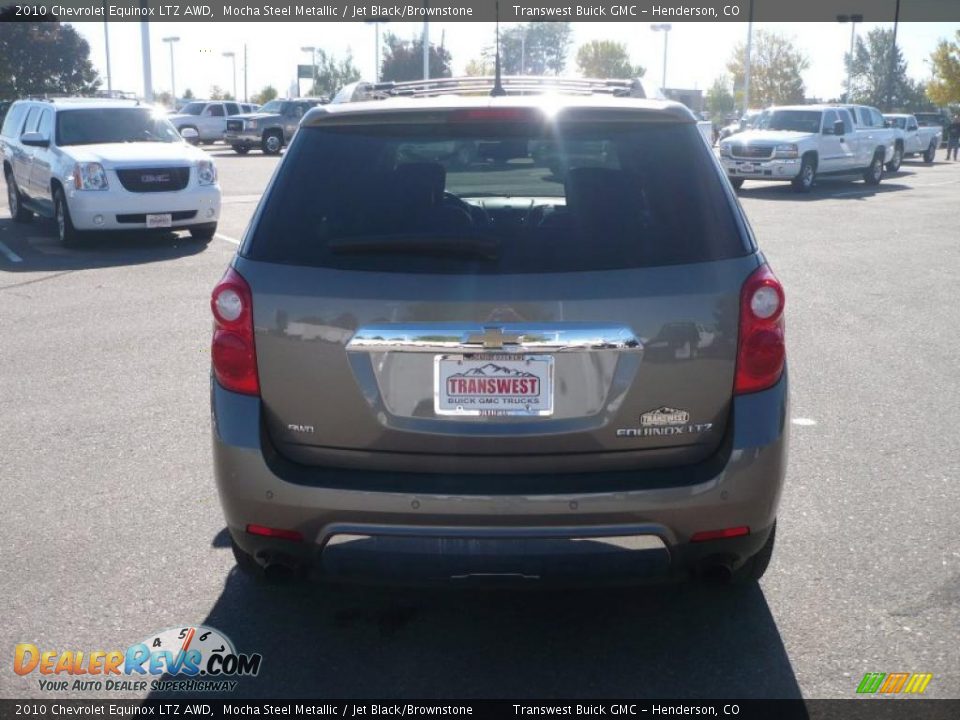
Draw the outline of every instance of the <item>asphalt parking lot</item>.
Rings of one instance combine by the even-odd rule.
[[[209,291],[223,272],[277,160],[255,153],[242,157],[220,147],[210,150],[218,161],[225,202],[219,235],[207,246],[176,235],[114,237],[77,251],[59,248],[51,222],[16,225],[0,210],[0,482],[3,501],[0,610],[0,697],[43,697],[36,678],[14,675],[9,654],[16,643],[29,642],[46,649],[121,649],[163,628],[202,623],[222,630],[241,651],[264,654],[260,677],[241,681],[236,697],[851,697],[865,672],[933,672],[927,697],[960,697],[960,417],[957,277],[960,273],[960,162],[908,163],[874,189],[859,182],[822,181],[809,196],[795,195],[788,185],[748,183],[740,197],[771,264],[785,285],[792,398],[791,458],[772,567],[761,584],[735,589],[695,586],[554,594],[352,589],[257,585],[235,572],[212,477],[208,399]],[[90,696],[78,691],[46,697]]]

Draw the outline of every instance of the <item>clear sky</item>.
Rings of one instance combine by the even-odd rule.
[[[313,23],[246,22],[216,23],[189,22],[185,23],[150,23],[152,68],[154,92],[171,89],[169,46],[161,38],[179,35],[174,52],[177,94],[189,87],[196,97],[206,97],[212,84],[232,91],[233,75],[231,60],[222,54],[229,51],[236,52],[237,91],[243,97],[243,50],[246,43],[248,55],[248,90],[251,95],[267,84],[273,84],[283,96],[291,88],[298,63],[310,63],[309,55],[299,50],[303,46],[316,45],[337,56],[352,52],[356,64],[367,79],[374,78],[374,26],[351,22]],[[746,39],[747,23],[699,23],[679,22],[668,35],[667,87],[707,89],[722,72],[735,44]],[[843,57],[850,44],[850,25],[835,23],[755,23],[754,27],[773,30],[792,39],[808,56],[811,64],[804,76],[809,97],[836,98],[842,91],[845,80]],[[651,31],[648,23],[585,23],[574,23],[574,43],[567,69],[575,74],[574,54],[578,45],[597,38],[626,42],[633,63],[647,67],[647,78],[659,84],[663,67],[663,34]],[[109,23],[110,50],[114,89],[142,92],[140,24],[136,22]],[[930,77],[929,56],[939,38],[954,38],[960,23],[900,23],[897,41],[908,63],[908,74],[921,81]],[[494,23],[458,22],[430,24],[430,42],[443,42],[452,53],[454,74],[460,74],[469,60],[477,57],[494,38]],[[73,24],[90,42],[92,61],[103,77],[105,73],[104,22]],[[422,31],[422,23],[389,23],[380,27],[407,39]],[[876,23],[857,24],[857,35],[869,31]]]

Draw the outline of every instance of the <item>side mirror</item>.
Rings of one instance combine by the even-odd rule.
[[[180,134],[184,139],[189,140],[195,139],[199,137],[198,131],[193,128],[187,128],[180,130]]]
[[[50,143],[50,139],[40,132],[25,132],[21,137],[21,141],[23,145],[35,147],[48,147]]]
[[[845,131],[844,128],[844,124],[842,120],[836,120],[833,125],[833,134],[839,136],[843,136]]]

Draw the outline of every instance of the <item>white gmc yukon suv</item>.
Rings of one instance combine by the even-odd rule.
[[[882,177],[884,163],[889,161],[893,154],[893,137],[890,128],[880,128],[889,138],[871,128],[858,129],[849,108],[829,105],[803,105],[768,108],[760,128],[743,132],[722,141],[719,148],[722,163],[733,186],[740,189],[746,179],[790,181],[797,192],[809,192],[818,176],[837,175],[860,175],[867,184],[878,184]]]
[[[189,230],[193,237],[206,242],[214,236],[220,211],[221,194],[213,161],[202,151],[188,144],[158,110],[132,101],[79,99],[17,101],[11,107],[0,130],[0,151],[11,216],[18,222],[30,221],[34,213],[55,219],[61,243],[75,246],[91,231],[150,229]]]

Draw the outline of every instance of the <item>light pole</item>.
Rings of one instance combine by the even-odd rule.
[[[112,95],[112,80],[110,60],[109,31],[108,22],[104,20],[104,35],[105,49],[106,71],[107,89],[108,95]],[[106,0],[103,1],[104,15],[106,15]]]
[[[175,86],[175,75],[174,52],[174,44],[181,39],[177,36],[170,36],[162,38],[163,42],[168,43],[170,50],[171,85],[171,91],[173,103],[173,109],[177,109],[177,98]]]
[[[144,99],[148,102],[153,102],[152,72],[151,63],[150,40],[149,22],[145,21],[141,21],[141,40],[142,66],[144,90]],[[140,6],[145,10],[149,9],[146,0],[141,0]]]
[[[856,24],[862,22],[864,16],[861,14],[841,14],[837,15],[837,22],[843,23],[850,22],[851,26],[849,57],[849,62],[847,76],[846,101],[851,102],[852,80],[852,75],[854,55],[855,31]]]
[[[425,20],[423,24],[422,45],[423,80],[427,80],[430,78],[429,59],[429,23]],[[424,8],[428,7],[428,2],[424,1]]]
[[[233,78],[233,99],[236,100],[237,98],[236,70],[236,56],[235,52],[229,51],[221,54],[225,57],[231,58],[232,62]]]
[[[311,69],[312,67],[311,85],[307,92],[311,92],[316,82],[317,69],[316,68],[316,46],[302,46],[300,51],[311,54]],[[298,80],[298,90],[299,88],[299,78]]]
[[[669,32],[672,28],[672,25],[668,23],[663,23],[659,24],[652,24],[649,28],[653,31],[664,31],[664,50],[663,59],[662,82],[661,88],[665,97],[666,94],[667,60],[668,44],[668,38]]]
[[[374,82],[380,82],[380,31],[379,26],[381,22],[388,22],[386,21],[375,21],[365,21],[366,24],[373,25],[375,30],[375,63]]]
[[[749,110],[750,102],[751,59],[752,57],[752,36],[753,14],[754,5],[753,0],[750,1],[748,20],[748,32],[746,48],[746,56],[744,62],[744,104],[743,113],[745,114]]]

